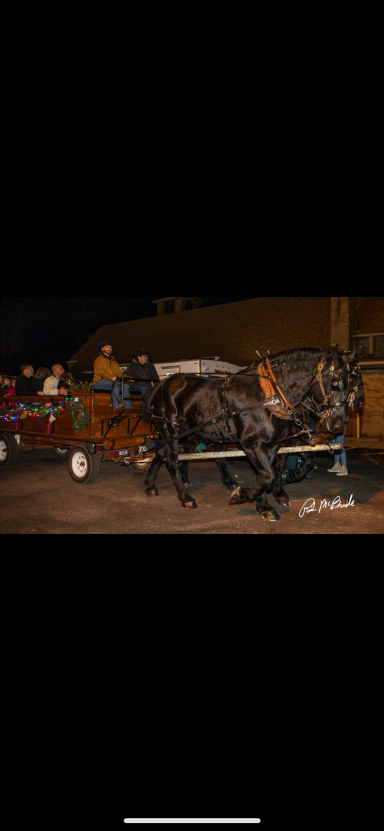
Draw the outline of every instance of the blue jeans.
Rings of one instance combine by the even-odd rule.
[[[297,461],[300,456],[291,454],[287,456],[286,467],[287,470],[295,470],[297,465]],[[316,437],[317,433],[317,422],[313,419],[311,419],[310,426],[310,432],[312,437]],[[312,479],[314,476],[314,469],[310,470],[305,478]],[[306,436],[305,441],[308,445],[308,440]],[[302,454],[305,456],[308,454]]]
[[[153,388],[147,384],[140,384],[140,382],[138,382],[131,385],[130,390],[131,392],[136,393],[141,393],[143,397],[149,390]]]
[[[94,391],[112,391],[113,387],[113,403],[114,409],[118,409],[121,405],[122,382],[116,384],[112,381],[108,380],[101,380],[94,385]],[[124,384],[124,403],[127,408],[132,408],[133,406],[129,388],[128,384]]]
[[[343,445],[343,450],[341,451],[335,452],[335,462],[347,467],[348,462],[347,461],[347,455],[344,446],[344,441],[346,433],[346,427],[343,434],[334,438],[331,442],[331,444],[342,443]]]

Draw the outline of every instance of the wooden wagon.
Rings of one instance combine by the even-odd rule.
[[[20,443],[37,447],[52,447],[59,457],[67,461],[69,473],[74,481],[80,484],[92,484],[99,476],[102,461],[124,462],[129,460],[144,469],[149,462],[145,460],[134,462],[134,458],[155,445],[151,424],[144,420],[141,410],[141,395],[132,394],[133,408],[113,410],[110,393],[97,392],[80,384],[72,386],[70,396],[10,396],[0,397],[0,466],[14,465],[17,461]]]

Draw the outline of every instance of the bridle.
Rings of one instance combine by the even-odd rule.
[[[351,371],[351,376],[349,392],[348,401],[348,409],[354,409],[354,404],[358,393],[362,386],[362,378],[360,366],[357,362]]]
[[[336,411],[348,405],[350,390],[350,382],[351,370],[346,355],[342,355],[342,360],[344,360],[346,365],[344,370],[341,366],[337,371],[333,363],[323,376],[324,363],[319,363],[317,375],[311,385],[311,389],[318,382],[324,400],[319,404],[314,401],[313,392],[311,395],[311,404],[321,423]],[[345,399],[332,404],[332,396],[339,393],[341,391],[346,391]],[[330,380],[328,396],[324,387],[324,380],[327,376]]]

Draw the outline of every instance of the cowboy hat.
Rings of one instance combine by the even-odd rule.
[[[139,348],[136,352],[132,357],[135,358],[142,356],[148,356],[152,353],[147,350],[148,349],[143,348]]]
[[[97,347],[97,352],[101,351],[104,347],[109,346],[113,347],[112,341],[109,339],[99,343]]]

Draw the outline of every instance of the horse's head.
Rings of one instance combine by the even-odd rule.
[[[352,353],[347,353],[346,357],[349,362],[350,368],[350,384],[348,402],[348,408],[354,411],[357,411],[365,406],[365,392],[363,379],[360,367],[357,359],[356,358],[356,350]]]
[[[336,434],[344,432],[346,422],[346,412],[350,387],[350,365],[345,355],[339,352],[337,345],[323,360],[318,367],[318,372],[312,387],[312,399],[321,412],[321,418],[327,431]]]

